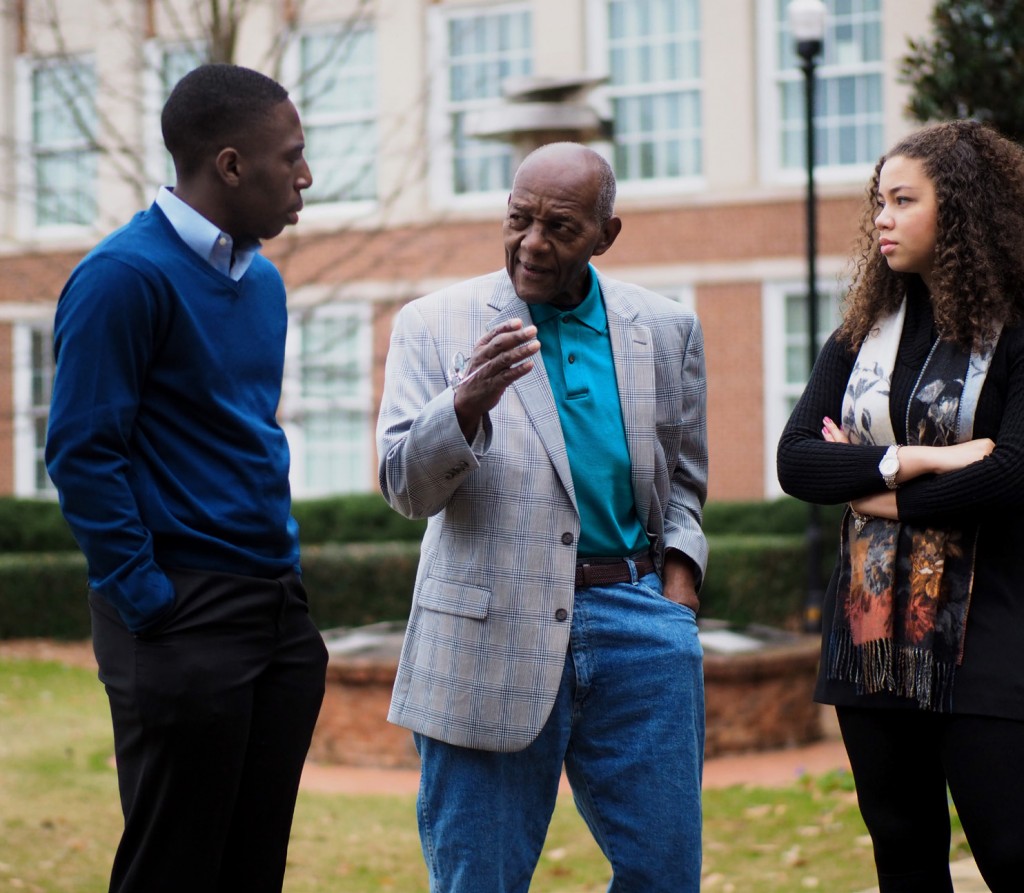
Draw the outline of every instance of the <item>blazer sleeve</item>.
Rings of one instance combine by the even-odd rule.
[[[486,453],[491,441],[491,422],[487,416],[472,444],[467,443],[454,410],[454,395],[434,337],[417,304],[413,302],[403,307],[396,317],[385,368],[385,381],[377,429],[378,472],[380,488],[389,505],[405,517],[415,519],[430,517],[442,510],[465,477],[480,465],[479,457]]]
[[[698,588],[706,570],[708,555],[707,541],[702,529],[702,511],[707,494],[708,460],[706,398],[706,377],[703,336],[699,321],[693,316],[693,324],[686,339],[682,356],[681,379],[682,388],[679,409],[680,438],[677,455],[668,459],[674,460],[670,481],[669,499],[664,511],[665,547],[681,551],[694,562],[698,571]]]

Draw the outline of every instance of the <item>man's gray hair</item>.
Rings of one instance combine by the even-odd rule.
[[[601,155],[595,152],[594,154],[600,177],[600,185],[595,210],[598,220],[602,225],[613,216],[616,196],[616,179],[610,163]]]

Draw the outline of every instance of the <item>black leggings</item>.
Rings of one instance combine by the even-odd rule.
[[[836,712],[856,783],[860,809],[873,842],[880,893],[953,893],[948,867],[950,840],[947,785],[982,876],[993,893],[1020,893],[1024,886],[1024,722],[979,716],[939,714],[896,709],[890,710],[841,707]]]

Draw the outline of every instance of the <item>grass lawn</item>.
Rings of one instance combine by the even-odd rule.
[[[45,893],[105,893],[109,866],[121,826],[115,774],[110,764],[112,745],[105,695],[93,672],[44,661],[0,659],[0,888]],[[847,773],[804,778],[787,788],[770,790],[739,786],[705,792],[704,879],[701,889],[715,893],[790,893],[803,890],[850,893],[874,884],[870,847]],[[298,803],[285,885],[285,893],[380,893],[427,893],[411,796],[344,796],[302,792]],[[560,799],[531,893],[605,893],[609,869],[568,797]],[[954,849],[967,853],[963,835],[955,822]]]

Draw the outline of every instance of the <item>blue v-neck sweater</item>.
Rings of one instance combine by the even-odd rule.
[[[275,418],[281,391],[287,318],[284,286],[276,267],[260,255],[238,283],[214,269],[186,246],[155,204],[99,244],[75,269],[58,301],[54,335],[56,367],[46,449],[47,468],[58,490],[65,516],[88,561],[90,587],[116,607],[131,630],[149,627],[171,608],[174,592],[163,568],[192,568],[271,578],[299,565],[297,526],[290,515],[289,454],[285,437]]]

